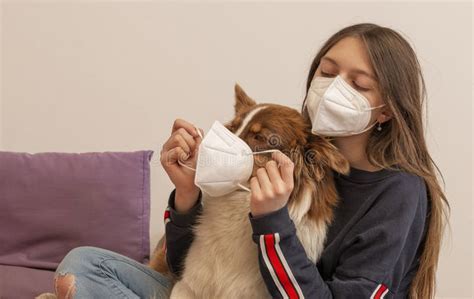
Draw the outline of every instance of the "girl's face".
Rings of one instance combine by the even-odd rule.
[[[367,98],[372,107],[378,106],[384,104],[380,93],[378,84],[373,71],[367,51],[364,44],[359,38],[351,37],[346,37],[335,44],[322,58],[314,76],[331,77],[335,77],[339,75],[349,84],[355,89]],[[377,109],[373,111],[370,123],[375,122],[376,118],[380,123],[388,119],[379,119],[383,109]]]

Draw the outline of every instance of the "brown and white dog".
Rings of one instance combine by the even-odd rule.
[[[304,248],[309,259],[316,263],[323,249],[328,225],[333,221],[333,210],[339,201],[333,179],[332,170],[346,174],[349,170],[349,164],[330,141],[311,133],[311,124],[296,110],[285,106],[273,104],[258,104],[252,99],[236,83],[235,88],[235,118],[224,126],[244,140],[254,152],[269,149],[278,149],[287,155],[294,163],[294,188],[288,202],[289,214],[297,229],[297,236]],[[221,197],[211,197],[204,193],[202,198],[203,210],[194,227],[195,238],[185,258],[182,276],[174,285],[171,292],[171,298],[269,298],[270,296],[260,273],[258,258],[258,248],[252,239],[252,230],[248,216],[250,209],[250,193],[240,190]],[[167,269],[164,252],[161,247],[153,256],[149,266],[160,272],[167,273]],[[264,158],[259,155],[255,157],[254,173],[268,161],[269,157]]]

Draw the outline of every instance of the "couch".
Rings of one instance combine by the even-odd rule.
[[[53,278],[55,269],[66,254],[73,248],[80,246],[96,246],[114,251],[143,263],[149,263],[150,242],[149,237],[150,205],[150,170],[149,163],[153,152],[145,150],[132,152],[74,153],[39,153],[35,154],[0,151],[0,299],[12,299],[33,298],[41,293],[54,291]]]

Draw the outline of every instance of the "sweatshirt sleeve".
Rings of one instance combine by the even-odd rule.
[[[253,231],[252,239],[258,246],[260,271],[272,298],[382,298],[392,298],[397,292],[398,284],[414,259],[417,249],[422,237],[426,213],[426,192],[420,192],[420,185],[411,184],[381,194],[364,216],[353,227],[334,273],[327,281],[323,280],[316,265],[308,258],[305,251],[296,234],[296,228],[289,215],[287,204],[280,209],[271,213],[254,217],[249,213],[249,217]]]
[[[179,277],[182,271],[184,259],[194,239],[194,233],[192,229],[193,226],[196,222],[197,216],[202,213],[202,194],[200,190],[198,200],[188,213],[185,214],[179,213],[175,210],[175,188],[171,193],[168,200],[168,205],[165,211],[164,217],[166,241],[165,250],[167,263],[169,268],[172,273]]]

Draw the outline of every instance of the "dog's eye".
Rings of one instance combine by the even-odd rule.
[[[265,141],[265,137],[261,134],[257,133],[254,135],[254,139],[257,141]]]

